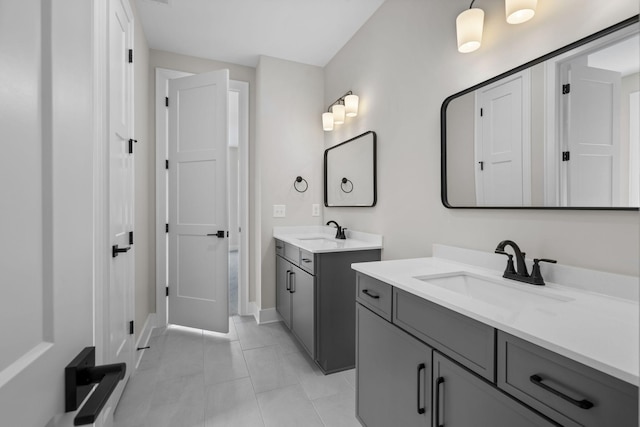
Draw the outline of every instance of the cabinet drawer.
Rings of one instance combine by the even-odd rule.
[[[276,240],[276,255],[284,256],[284,253],[285,243],[279,240]]]
[[[393,323],[402,328],[471,370],[495,383],[495,330],[491,327],[436,304],[396,288],[393,289]]]
[[[434,419],[433,426],[460,427],[552,427],[557,425],[519,402],[503,393],[494,386],[479,378],[435,351],[433,357],[433,391],[434,401],[433,405]]]
[[[304,270],[312,274],[315,274],[314,254],[310,252],[300,249],[299,254],[299,266]]]
[[[297,247],[288,243],[284,243],[284,257],[293,263],[297,265],[299,265],[300,255],[300,249]]]
[[[356,300],[387,320],[391,322],[392,296],[392,286],[388,284],[368,276],[358,273],[356,277]]]
[[[603,426],[637,426],[638,418],[638,388],[634,386],[550,351],[500,331],[498,337],[498,386],[535,409],[564,425]]]

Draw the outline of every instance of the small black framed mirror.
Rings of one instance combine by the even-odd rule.
[[[443,102],[441,112],[441,198],[446,208],[471,208],[637,210],[640,203],[640,30],[637,15],[453,95]]]
[[[324,201],[326,207],[370,207],[375,206],[377,200],[376,175],[376,134],[372,130],[364,133],[325,150],[324,155]]]

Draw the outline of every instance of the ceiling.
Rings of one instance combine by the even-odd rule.
[[[264,55],[317,66],[325,66],[380,6],[385,0],[136,0],[136,4],[150,48],[254,67],[258,64],[259,55]]]

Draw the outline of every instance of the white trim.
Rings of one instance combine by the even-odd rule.
[[[160,68],[156,68],[155,116],[156,120],[156,157],[156,319],[158,327],[167,326],[167,299],[165,291],[167,284],[167,235],[164,227],[167,222],[167,171],[165,167],[165,162],[167,155],[166,131],[168,123],[168,112],[165,105],[165,98],[168,94],[168,87],[167,83],[169,79],[193,75],[185,72]]]
[[[262,324],[273,323],[277,322],[282,321],[281,317],[277,312],[275,308],[261,309],[258,307],[255,301],[248,302],[248,311],[247,315],[252,315],[256,321],[257,324]]]
[[[249,275],[249,169],[249,83],[245,82],[230,80],[229,89],[239,93],[239,133],[238,142],[239,180],[238,184],[239,192],[238,196],[239,206],[238,214],[239,218],[238,224],[241,230],[238,236],[238,248],[239,252],[238,267],[238,314],[243,315],[248,314],[248,301],[249,291],[248,287]]]
[[[136,349],[144,347],[148,345],[153,329],[155,326],[157,321],[156,318],[156,313],[149,313],[141,331],[138,339],[136,343]],[[144,354],[145,350],[141,350],[137,352],[135,367],[136,371],[140,364],[142,358]]]
[[[165,99],[168,95],[168,80],[193,75],[193,73],[156,67],[155,109],[156,125],[156,273],[156,326],[161,327],[167,325],[167,299],[166,295],[167,277],[167,235],[165,231],[167,220],[167,171],[165,167],[165,161],[167,157],[167,139],[168,112],[165,105]],[[240,216],[239,225],[243,231],[239,236],[238,301],[238,314],[243,315],[252,314],[248,302],[249,291],[248,287],[249,277],[249,191],[248,187],[249,177],[249,86],[248,82],[229,80],[229,88],[240,92],[239,145],[239,186]]]
[[[107,317],[108,309],[108,298],[109,266],[107,249],[109,245],[109,182],[108,178],[109,156],[108,131],[108,113],[110,106],[108,92],[108,3],[100,0],[93,0],[93,62],[94,84],[93,111],[94,128],[93,183],[94,250],[93,259],[94,267],[93,271],[94,309],[94,332],[93,343],[96,348],[96,364],[104,364],[107,359],[108,321]]]

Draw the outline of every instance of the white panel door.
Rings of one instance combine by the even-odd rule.
[[[229,82],[228,69],[170,80],[169,87],[169,323],[226,333],[228,329],[228,232],[227,187],[228,96]]]
[[[620,105],[620,92],[621,76],[618,72],[577,65],[572,65],[569,74],[570,92],[567,96],[568,113],[567,141],[570,161],[564,162],[568,169],[567,201],[569,206],[587,206],[610,207],[619,204],[619,184],[620,167],[619,163]]]
[[[130,140],[133,134],[133,107],[132,102],[133,64],[129,62],[129,51],[133,46],[133,17],[127,0],[109,0],[109,86],[110,90],[109,167],[109,234],[112,251],[110,260],[108,300],[106,304],[107,321],[106,326],[107,348],[106,363],[127,363],[127,371],[125,379],[121,381],[105,409],[105,413],[112,412],[117,403],[130,374],[134,369],[134,335],[130,333],[130,323],[134,318],[134,246],[130,240],[133,231],[134,211],[134,167],[133,144]]]
[[[525,161],[528,161],[528,154],[525,149],[528,135],[527,130],[528,120],[527,111],[523,97],[523,77],[520,73],[507,80],[483,89],[477,95],[479,128],[477,132],[476,151],[476,181],[477,205],[482,206],[524,206],[530,201],[525,196],[525,187],[530,184],[529,179],[525,179]]]
[[[13,427],[72,426],[74,413],[65,413],[64,396],[64,368],[84,347],[93,345],[94,319],[93,234],[93,160],[92,61],[91,40],[92,2],[84,0],[68,0],[64,2],[0,0],[0,128],[2,132],[0,195],[0,263],[2,296],[0,300],[0,425]]]

